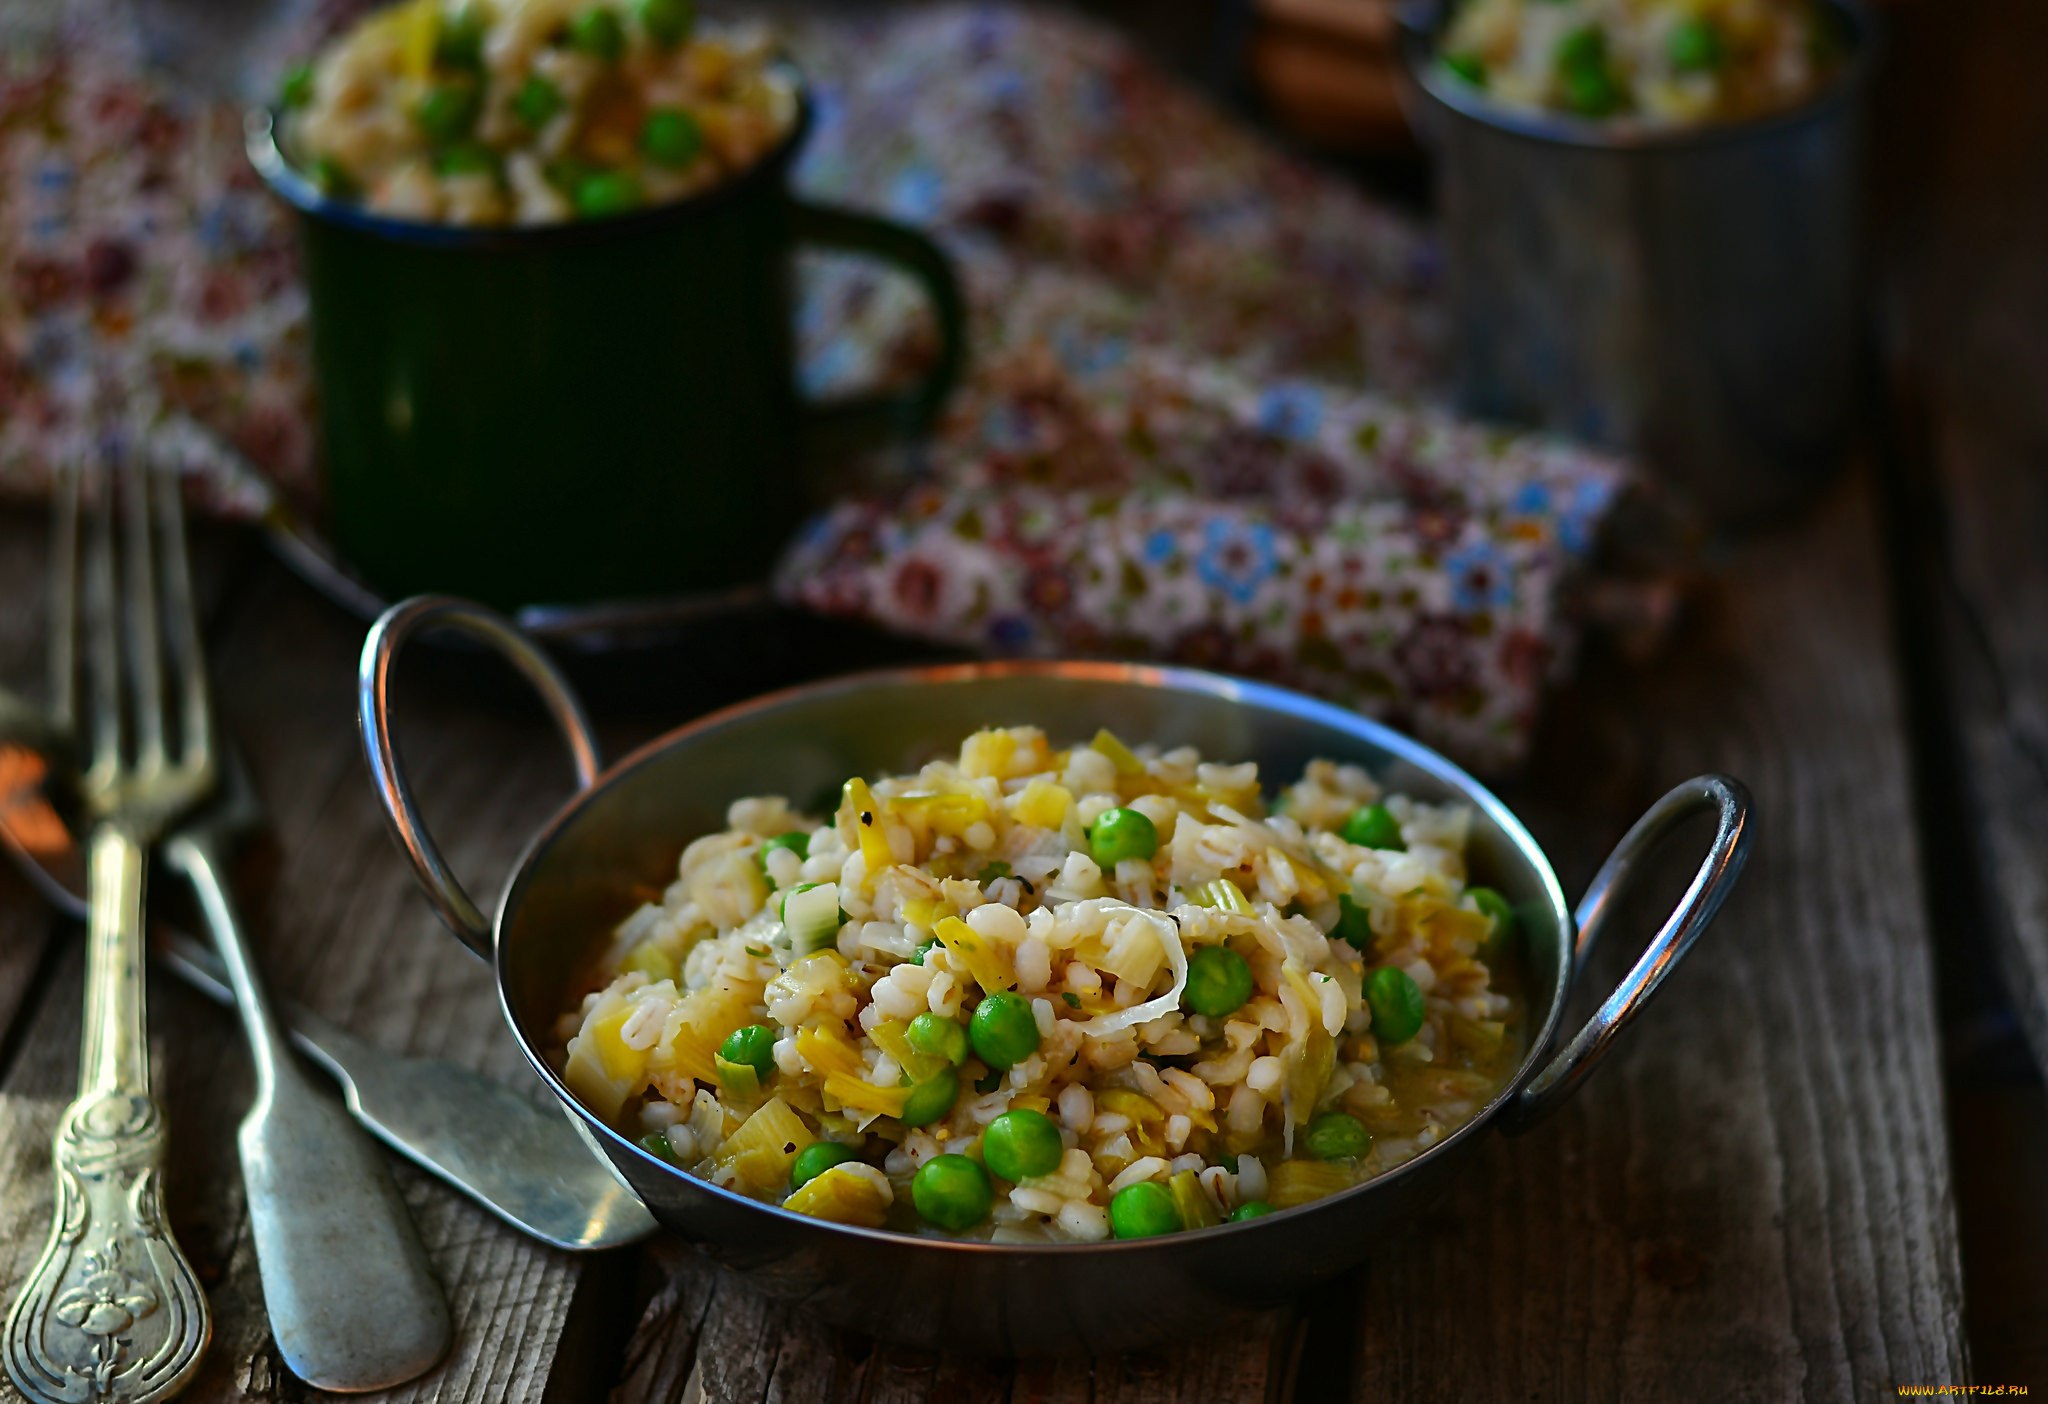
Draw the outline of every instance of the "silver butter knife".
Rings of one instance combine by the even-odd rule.
[[[291,1372],[318,1389],[350,1393],[389,1388],[424,1374],[439,1362],[453,1340],[447,1304],[385,1158],[366,1133],[332,1098],[321,1092],[291,1054],[242,931],[220,852],[225,841],[256,822],[259,812],[253,789],[230,745],[219,754],[220,790],[215,800],[167,838],[161,848],[165,862],[189,881],[215,935],[256,1068],[256,1096],[238,1131],[238,1147],[267,1315],[281,1356]]]
[[[576,1128],[559,1109],[539,1104],[503,1084],[456,1064],[384,1052],[311,1012],[285,1003],[279,1009],[293,1042],[340,1083],[352,1114],[387,1145],[527,1235],[567,1251],[594,1251],[624,1246],[648,1237],[658,1226],[639,1200],[584,1143]],[[38,710],[0,689],[0,841],[30,880],[59,910],[80,919],[84,913],[82,857],[66,822],[63,740]],[[187,984],[227,1007],[235,1003],[226,970],[209,948],[182,932],[160,932],[151,954]]]

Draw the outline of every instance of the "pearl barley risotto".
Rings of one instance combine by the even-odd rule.
[[[846,779],[835,813],[803,814],[775,795],[734,802],[726,827],[683,850],[676,879],[621,923],[559,1032],[562,1071],[574,1094],[655,1155],[712,1182],[801,1213],[850,1224],[1009,1242],[1089,1241],[1186,1231],[1302,1205],[1402,1164],[1472,1117],[1517,1066],[1526,1033],[1509,955],[1516,918],[1498,893],[1469,883],[1464,851],[1470,812],[1384,794],[1363,770],[1319,760],[1268,801],[1255,765],[1210,763],[1192,750],[1131,749],[1105,730],[1087,744],[1058,750],[1036,728],[984,730],[912,775]]]
[[[1815,0],[1462,0],[1440,45],[1440,61],[1449,72],[1504,105],[1527,110],[1557,110],[1588,118],[1632,120],[1651,127],[1743,119],[1795,105],[1816,90],[1838,67],[1845,47],[1833,16]]]
[[[748,169],[792,131],[799,107],[795,82],[761,34],[699,32],[691,0],[414,0],[370,15],[283,81],[282,149],[327,192],[394,217],[468,225],[530,224],[615,215],[696,194]]]

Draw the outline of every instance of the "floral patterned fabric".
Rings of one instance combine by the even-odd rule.
[[[928,478],[902,493],[846,501],[810,524],[777,575],[784,595],[809,607],[995,653],[1161,658],[1271,678],[1352,703],[1486,768],[1511,764],[1524,751],[1543,684],[1568,658],[1572,627],[1560,600],[1624,479],[1616,463],[1554,441],[1461,422],[1423,403],[1440,372],[1434,249],[1424,230],[1279,153],[1173,82],[1108,30],[1035,10],[957,7],[903,12],[856,29],[839,20],[792,23],[792,42],[819,85],[820,130],[800,173],[807,192],[881,208],[937,232],[961,268],[971,306],[972,373],[929,446]],[[838,268],[813,284],[804,330],[813,377],[835,388],[884,371],[912,294]]]
[[[775,575],[792,603],[990,652],[1168,658],[1273,678],[1351,702],[1485,767],[1512,763],[1523,751],[1544,683],[1568,658],[1573,632],[1563,598],[1625,476],[1619,464],[1554,441],[1461,422],[1428,402],[1440,370],[1434,249],[1425,230],[1269,147],[1172,81],[1106,29],[1054,11],[947,5],[886,12],[784,11],[791,46],[815,82],[816,131],[798,173],[805,194],[869,207],[932,230],[958,262],[971,305],[971,371],[905,487],[846,499],[806,526]],[[0,6],[0,492],[37,493],[107,398],[144,394],[210,435],[199,486],[219,510],[257,516],[278,497],[318,508],[304,322],[288,224],[245,166],[236,105],[150,70],[146,39],[109,0],[74,0],[52,26],[45,7]],[[908,281],[844,259],[806,260],[800,331],[807,391],[827,395],[913,371],[930,349],[930,327]],[[249,64],[265,72],[357,7],[315,0]]]

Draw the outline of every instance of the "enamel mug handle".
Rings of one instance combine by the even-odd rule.
[[[485,644],[515,665],[540,695],[569,746],[580,790],[590,788],[601,769],[599,750],[582,705],[556,666],[534,643],[502,616],[478,604],[445,596],[419,596],[389,608],[368,632],[359,664],[358,713],[364,752],[390,832],[413,866],[418,881],[444,923],[478,956],[489,961],[493,953],[493,926],[453,874],[424,824],[396,747],[390,715],[391,674],[400,648],[411,635],[428,628],[451,629]]]
[[[1530,1128],[1562,1104],[1590,1073],[1624,1027],[1640,1012],[1720,909],[1741,872],[1749,853],[1751,795],[1741,781],[1711,773],[1682,783],[1658,800],[1631,828],[1596,875],[1574,914],[1578,934],[1572,960],[1573,972],[1580,970],[1646,856],[1678,825],[1698,812],[1717,813],[1716,836],[1686,891],[1632,969],[1573,1038],[1524,1088],[1502,1115],[1502,1126],[1515,1134]]]

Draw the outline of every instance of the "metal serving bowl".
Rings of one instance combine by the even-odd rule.
[[[1632,827],[1573,912],[1543,852],[1512,813],[1476,781],[1430,749],[1343,709],[1277,688],[1184,669],[1097,663],[1005,663],[871,672],[779,692],[697,719],[604,769],[580,705],[547,657],[500,617],[469,603],[430,596],[395,606],[369,632],[362,658],[358,698],[365,749],[388,822],[438,913],[463,942],[495,967],[503,1012],[528,1059],[594,1145],[667,1226],[769,1292],[799,1300],[823,1319],[921,1347],[1012,1354],[1130,1349],[1279,1303],[1361,1261],[1386,1230],[1412,1215],[1493,1126],[1522,1130],[1569,1096],[1715,915],[1748,852],[1750,798],[1740,782],[1711,774],[1678,785]],[[635,904],[634,889],[666,881],[684,844],[722,826],[730,799],[760,792],[806,797],[836,788],[846,775],[905,771],[986,724],[1037,724],[1055,737],[1087,736],[1106,724],[1128,738],[1196,746],[1212,758],[1257,760],[1267,776],[1293,776],[1314,756],[1362,764],[1396,792],[1472,807],[1471,865],[1509,898],[1521,920],[1529,1050],[1516,1072],[1472,1121],[1404,1165],[1335,1196],[1253,1221],[1158,1239],[1085,1245],[1007,1245],[928,1238],[819,1221],[711,1185],[646,1152],[572,1097],[549,1057],[554,1028],[587,957]],[[540,691],[570,744],[581,787],[527,846],[490,921],[455,879],[422,822],[395,745],[389,716],[392,668],[404,640],[425,627],[456,629],[504,653]],[[1707,858],[1635,967],[1560,1051],[1553,1051],[1570,982],[1647,849],[1680,820],[1701,809],[1719,816]]]

